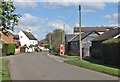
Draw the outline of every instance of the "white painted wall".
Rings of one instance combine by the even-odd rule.
[[[36,40],[29,40],[29,39],[21,30],[18,34],[19,36],[19,40],[21,44],[21,46],[24,46],[26,44],[29,48],[30,45],[34,45],[38,44],[38,41]],[[26,52],[34,52],[34,47],[27,49],[26,47]]]
[[[24,46],[26,44],[28,46],[30,46],[30,43],[28,38],[21,30],[18,34],[19,36],[19,40],[21,44],[21,46]]]
[[[27,46],[34,45],[38,44],[38,41],[36,40],[29,40],[29,39],[21,30],[18,34],[19,36],[19,40],[21,44],[21,46],[24,46],[26,43]]]
[[[36,40],[29,40],[29,43],[33,45],[39,44],[38,43],[38,41]]]

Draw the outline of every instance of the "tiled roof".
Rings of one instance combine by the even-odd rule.
[[[119,33],[120,35],[120,28],[115,28],[117,29],[113,29],[108,31],[103,34],[102,34],[99,36],[93,39],[93,41],[102,41],[110,39],[118,35]]]
[[[66,42],[68,42],[73,38],[78,35],[70,34],[69,34],[67,35],[66,36]]]
[[[66,35],[67,42],[74,41],[79,41],[79,34],[75,35],[73,34],[71,35]],[[94,32],[99,35],[99,33],[95,31],[90,31],[92,32],[86,32],[81,35],[81,39],[83,39],[89,35]]]
[[[105,32],[109,29],[113,29],[115,27],[81,27],[81,31],[83,32],[87,32],[95,30],[95,31],[100,32]],[[79,32],[79,27],[74,27],[74,32]]]
[[[37,40],[31,32],[24,31],[22,30],[23,33],[31,40]]]

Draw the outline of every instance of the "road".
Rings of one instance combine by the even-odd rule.
[[[101,73],[97,72],[82,68],[70,65],[63,62],[58,61],[57,59],[52,58],[46,54],[48,53],[46,52],[42,52],[40,53],[33,53],[21,54],[14,56],[8,57],[9,61],[9,65],[8,63],[11,79],[14,80],[116,80],[119,78],[115,77]]]

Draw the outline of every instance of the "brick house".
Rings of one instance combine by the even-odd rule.
[[[15,44],[14,43],[13,37],[14,37],[12,33],[8,31],[3,31],[1,28],[0,30],[0,56],[2,56],[2,45],[5,43]]]
[[[10,43],[13,44],[14,42],[13,37],[15,36],[10,32],[9,31],[6,33],[2,32],[2,29],[0,29],[0,40],[6,43]]]

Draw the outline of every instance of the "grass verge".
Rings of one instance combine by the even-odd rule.
[[[69,64],[81,67],[85,68],[99,72],[100,72],[112,75],[117,76],[119,76],[120,78],[120,69],[114,68],[109,67],[101,65],[91,63],[87,61],[82,60],[84,61],[74,60],[65,60],[64,62]]]
[[[8,65],[8,60],[6,59],[0,59],[1,62],[2,60],[2,63],[0,65],[2,68],[1,70],[0,68],[0,73],[2,74],[2,78],[3,82],[5,80],[10,80],[10,78],[8,68],[7,63]]]
[[[81,58],[78,56],[71,56],[67,55],[63,55],[60,57],[67,58],[74,58],[72,59],[77,58]]]

